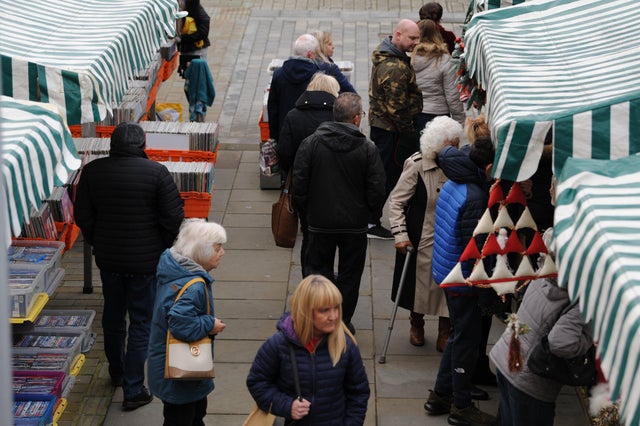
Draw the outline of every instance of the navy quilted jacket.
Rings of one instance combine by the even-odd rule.
[[[473,231],[487,206],[488,198],[487,184],[484,172],[477,167],[468,157],[469,147],[467,146],[459,150],[452,147],[448,147],[442,150],[438,157],[438,164],[449,179],[442,187],[436,206],[436,212],[434,228],[434,241],[432,267],[433,276],[436,283],[440,284],[457,264],[460,256],[473,235]],[[448,287],[447,290],[458,293],[475,291],[474,287],[466,286]],[[466,277],[470,274],[472,265],[469,261],[462,264],[463,275]]]
[[[299,341],[295,335],[291,318],[287,312],[280,320],[277,327],[279,332],[270,337],[259,349],[247,378],[247,387],[259,407],[276,415],[291,420],[290,409],[296,395],[293,377],[289,344],[294,345],[299,374],[302,397],[311,402],[310,413],[300,420],[296,421],[295,425],[320,425],[351,426],[360,425],[364,423],[370,391],[368,380],[358,347],[347,336],[347,348],[337,365],[333,367],[325,339],[319,343],[314,353],[310,353]]]

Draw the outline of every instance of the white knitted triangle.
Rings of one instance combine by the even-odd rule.
[[[490,209],[486,209],[473,232],[474,237],[480,234],[486,234],[494,232],[494,227],[489,210]]]
[[[528,207],[526,205],[524,210],[517,222],[515,226],[516,229],[530,228],[534,230],[538,230],[537,226],[534,220]]]
[[[498,295],[508,294],[510,293],[514,293],[518,281],[507,281],[509,282],[492,283],[490,284],[491,286]]]
[[[484,266],[484,262],[481,261],[483,260],[479,260],[475,265],[469,277],[469,280],[474,281],[481,281],[488,280],[489,278],[485,270]]]
[[[510,216],[506,207],[502,207],[499,211],[496,219],[493,225],[496,229],[502,228],[506,228],[511,229],[515,226]]]
[[[455,267],[450,271],[441,284],[458,284],[456,283],[465,284],[465,279],[462,272],[461,264],[457,263]]]

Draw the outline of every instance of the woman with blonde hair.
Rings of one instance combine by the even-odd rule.
[[[467,139],[469,143],[473,143],[475,140],[482,139],[491,139],[491,132],[485,117],[483,114],[473,118],[470,117],[466,118],[464,131]]]
[[[420,132],[427,123],[437,116],[450,116],[463,126],[466,116],[457,86],[457,79],[455,67],[446,45],[441,36],[437,24],[432,20],[423,20],[418,23],[420,30],[420,42],[413,50],[411,62],[416,74],[416,83],[422,92],[423,100],[423,108],[415,122]]]
[[[341,310],[342,296],[337,287],[322,275],[310,275],[299,283],[290,299],[290,312],[284,314],[277,324],[278,331],[261,346],[257,353],[246,381],[248,389],[260,409],[285,418],[285,425],[293,422],[297,425],[362,425],[365,418],[370,389],[360,352],[355,339],[343,323]],[[294,376],[294,367],[299,377],[300,395],[297,394]],[[292,353],[297,363],[292,364]]]
[[[327,74],[336,78],[340,86],[340,92],[350,92],[357,93],[355,89],[332,58],[335,48],[335,46],[330,32],[326,31],[317,30],[310,33],[318,40],[318,46],[315,51],[316,55],[316,61],[320,69]]]

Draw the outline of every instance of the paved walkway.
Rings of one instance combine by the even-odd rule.
[[[216,343],[216,389],[209,397],[206,425],[240,425],[254,404],[245,387],[245,379],[255,352],[261,343],[274,332],[276,322],[285,308],[287,296],[300,279],[299,242],[294,249],[276,248],[270,232],[270,208],[278,195],[277,191],[260,189],[257,159],[259,132],[257,123],[262,105],[263,92],[269,81],[268,64],[273,58],[287,58],[295,37],[312,29],[331,30],[336,46],[335,60],[351,60],[355,65],[352,80],[357,90],[366,97],[370,67],[370,53],[400,18],[417,19],[417,11],[423,2],[412,0],[284,0],[230,1],[202,0],[211,17],[211,47],[208,60],[215,78],[217,98],[206,119],[220,123],[221,144],[215,175],[215,190],[209,219],[223,224],[229,233],[221,268],[214,270],[216,313],[229,324]],[[395,251],[391,241],[369,241],[366,269],[362,281],[359,304],[353,321],[372,388],[366,425],[446,425],[446,416],[428,417],[422,407],[429,388],[433,387],[440,357],[434,348],[437,318],[427,318],[427,346],[417,349],[408,343],[408,316],[405,310],[399,310],[385,364],[378,364],[392,309],[389,297]],[[58,425],[101,425],[110,426],[157,425],[162,424],[162,404],[159,400],[132,412],[121,411],[122,392],[110,386],[100,326],[102,299],[98,271],[93,269],[94,294],[82,294],[83,276],[82,240],[64,256],[65,280],[47,307],[73,309],[89,308],[98,311],[93,326],[99,337],[69,396],[68,405]],[[578,397],[572,389],[566,389],[558,403],[556,425],[587,425]],[[459,34],[469,0],[447,0],[441,2],[445,8],[444,25]],[[175,75],[161,86],[157,98],[158,102],[179,102],[186,106],[182,80]],[[490,412],[497,411],[497,389],[488,388],[493,399],[480,403],[480,408]],[[503,326],[494,321],[493,343]]]

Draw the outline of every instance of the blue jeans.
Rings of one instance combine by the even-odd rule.
[[[453,295],[445,291],[451,325],[452,329],[442,357],[434,389],[437,394],[444,395],[452,395],[454,404],[457,408],[464,408],[471,405],[471,382],[478,356],[478,348],[481,340],[482,326],[480,308],[478,304],[479,297],[475,294]]]
[[[500,396],[498,415],[498,424],[502,426],[553,426],[555,414],[555,403],[546,402],[538,400],[514,387],[498,370],[497,373],[497,378]]]
[[[339,289],[343,297],[342,310],[342,318],[346,325],[350,323],[358,302],[360,283],[365,264],[367,247],[367,237],[365,233],[352,234],[346,233],[320,233],[308,231],[308,244],[306,250],[306,273],[311,274],[321,274],[333,282]],[[334,264],[336,249],[338,249],[338,274],[334,275]]]
[[[156,287],[156,275],[125,274],[100,271],[104,301],[102,324],[104,335],[104,348],[106,357],[109,363],[109,372],[112,379],[122,378],[124,398],[130,399],[136,396],[141,390],[144,384],[145,374],[145,365],[148,349],[148,344]],[[126,319],[127,313],[129,320],[128,332],[126,326]]]

